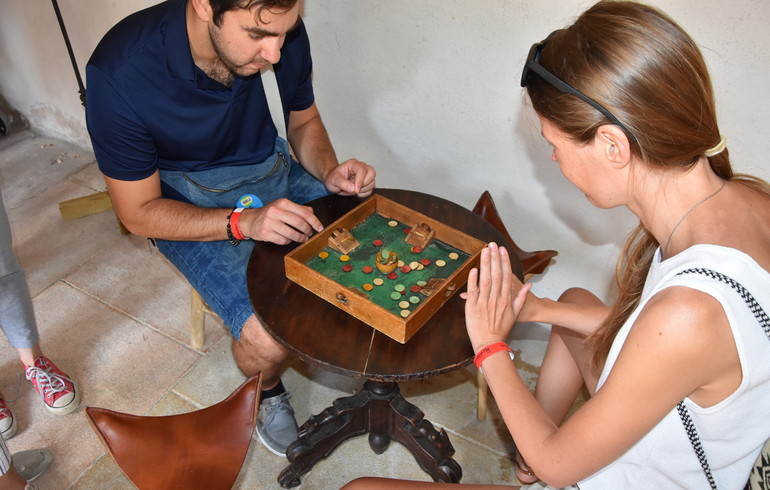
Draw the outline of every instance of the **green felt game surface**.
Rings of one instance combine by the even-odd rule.
[[[340,261],[341,253],[327,246],[323,251],[329,254],[325,259],[317,255],[310,259],[306,265],[346,288],[353,288],[361,292],[371,301],[399,316],[409,315],[401,311],[412,312],[427,298],[423,293],[412,291],[412,287],[419,284],[423,285],[433,278],[445,279],[452,275],[471,255],[434,238],[420,253],[413,252],[411,245],[405,242],[409,227],[400,222],[394,227],[390,226],[391,218],[375,213],[349,231],[360,245],[348,254],[349,261]],[[406,265],[426,259],[431,262],[420,270],[415,269],[405,273],[399,268],[395,268],[396,279],[389,279],[387,274],[376,269],[375,258],[378,252],[394,252]],[[373,270],[370,274],[363,271],[364,266],[370,266]],[[375,285],[374,278],[383,279],[383,285]],[[437,260],[443,260],[445,264],[442,268],[436,264]],[[346,265],[352,266],[352,270],[347,272],[342,269]],[[370,284],[373,288],[369,291],[364,289],[364,284]],[[453,260],[449,257],[451,253],[457,254],[458,258]],[[379,246],[374,244],[375,240],[380,240],[384,243]]]

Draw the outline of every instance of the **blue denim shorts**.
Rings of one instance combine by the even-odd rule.
[[[254,165],[220,168],[197,172],[160,171],[164,197],[185,201],[202,207],[233,208],[240,197],[247,193],[256,195],[264,204],[280,198],[286,198],[301,204],[328,194],[325,186],[311,175],[297,162],[291,158],[287,142],[277,137],[275,150],[272,156],[262,163]],[[253,312],[246,285],[246,269],[253,246],[252,241],[244,241],[235,247],[226,240],[206,242],[159,240],[155,241],[158,248],[180,271],[229,328],[234,338],[239,339],[244,322]],[[227,224],[223,221],[223,230]]]

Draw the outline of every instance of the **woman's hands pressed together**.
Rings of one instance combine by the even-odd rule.
[[[524,305],[531,285],[525,284],[515,291],[514,278],[507,250],[492,242],[481,251],[479,268],[471,270],[468,278],[467,291],[461,295],[466,301],[465,310],[467,330],[475,353],[487,345],[500,341],[505,342]]]

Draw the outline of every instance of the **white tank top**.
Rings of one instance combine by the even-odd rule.
[[[655,254],[638,307],[620,330],[610,350],[607,361],[598,383],[599,390],[613,366],[635,320],[648,300],[660,290],[675,285],[684,286],[707,293],[720,302],[728,318],[736,344],[743,374],[740,386],[733,394],[718,404],[708,408],[702,408],[688,398],[684,400],[692,418],[719,490],[744,488],[753,464],[766,440],[770,439],[770,339],[740,295],[728,285],[708,277],[697,274],[676,275],[689,267],[710,269],[732,278],[750,292],[766,312],[770,313],[770,273],[763,269],[749,256],[735,249],[711,245],[697,245],[665,261],[660,261],[660,250]],[[708,488],[708,483],[675,407],[654,428],[617,460],[578,484],[581,490],[604,489],[619,489]]]

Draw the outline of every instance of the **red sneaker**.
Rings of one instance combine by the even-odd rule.
[[[80,403],[80,393],[75,384],[66,374],[59,370],[53,362],[43,356],[35,359],[35,365],[27,368],[25,372],[27,378],[35,387],[38,393],[42,396],[44,404],[48,410],[59,415],[67,414],[77,409]]]
[[[5,400],[0,395],[0,435],[4,441],[11,438],[16,434],[17,428],[17,422]]]

